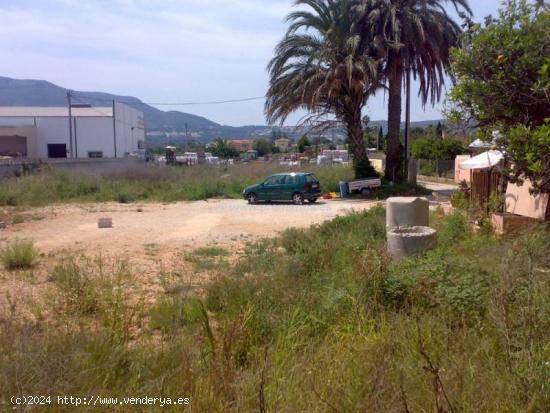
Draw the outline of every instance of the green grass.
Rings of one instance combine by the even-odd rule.
[[[24,216],[20,215],[17,215],[13,217],[12,222],[13,225],[16,225],[24,223],[26,221]]]
[[[202,247],[195,250],[191,253],[185,254],[185,259],[189,262],[193,264],[193,268],[195,272],[200,272],[227,269],[229,265],[225,257],[229,255],[227,250],[219,247],[211,246],[209,247]]]
[[[39,254],[32,241],[17,240],[1,249],[0,250],[0,260],[6,269],[11,270],[28,269],[32,268]]]
[[[228,198],[241,198],[243,189],[247,186],[260,182],[273,173],[291,171],[286,167],[275,164],[252,164],[227,166],[165,167],[143,164],[129,169],[124,172],[95,175],[63,172],[47,168],[36,174],[3,180],[0,186],[0,206],[29,205],[42,205],[72,202],[103,202],[110,201],[122,203],[149,201],[172,202],[186,200],[200,200],[217,197]],[[340,180],[351,179],[353,175],[351,168],[345,167],[319,167],[310,165],[300,168],[314,173],[320,178],[324,191],[336,191]]]
[[[393,262],[386,252],[384,210],[376,209],[338,218],[307,230],[289,229],[276,238],[251,243],[236,264],[209,284],[204,295],[158,293],[155,303],[144,309],[130,279],[120,276],[120,270],[95,262],[73,262],[53,277],[62,305],[47,303],[59,315],[39,329],[34,321],[23,325],[0,316],[0,348],[4,368],[0,370],[0,398],[15,394],[124,395],[191,398],[190,412],[256,412],[264,399],[267,411],[348,412],[422,411],[487,412],[544,412],[550,404],[550,374],[548,369],[550,333],[549,229],[542,227],[506,239],[470,232],[464,215],[460,213],[443,218],[433,213],[432,225],[440,234],[439,246],[425,255]],[[66,300],[89,302],[84,290],[94,297],[94,311],[71,312]],[[208,248],[196,251],[196,256],[218,259],[224,252]],[[182,408],[156,406],[149,410],[175,412]],[[110,411],[108,407],[97,407],[94,411]],[[52,406],[37,411],[57,411]],[[143,411],[138,406],[127,411]]]

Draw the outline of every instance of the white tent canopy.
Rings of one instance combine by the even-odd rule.
[[[484,141],[478,138],[476,140],[469,144],[469,148],[476,149],[488,149],[492,146],[496,144],[498,140],[502,138],[501,134],[498,130],[494,130],[492,133],[492,138],[491,142]]]
[[[472,142],[469,146],[469,148],[473,148],[478,149],[486,148],[487,149],[491,147],[491,143],[483,141],[480,139],[476,139],[476,140]]]
[[[469,159],[470,160],[465,161],[460,164],[460,169],[485,169],[490,168],[497,165],[504,158],[504,154],[500,151],[496,150],[491,150],[482,153]]]

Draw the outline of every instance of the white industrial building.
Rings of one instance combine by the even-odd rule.
[[[18,157],[36,159],[59,158],[121,158],[136,153],[142,148],[145,138],[143,113],[126,105],[116,102],[110,107],[94,107],[87,105],[73,105],[70,109],[66,107],[0,107],[0,156]]]

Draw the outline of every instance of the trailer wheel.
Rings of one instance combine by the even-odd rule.
[[[372,192],[370,188],[363,188],[361,191],[361,195],[364,197],[368,197],[370,196]]]

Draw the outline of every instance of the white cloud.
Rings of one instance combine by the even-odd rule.
[[[2,21],[0,75],[16,77],[45,79],[73,89],[98,90],[136,96],[149,101],[195,101],[237,98],[263,95],[267,88],[267,75],[265,69],[275,46],[286,30],[283,19],[292,10],[293,0],[0,0],[0,21]],[[234,105],[185,107],[184,110],[206,116],[218,122],[237,125],[242,124],[263,123],[263,101]],[[371,105],[373,119],[385,118],[384,103],[378,97]],[[432,118],[439,115],[433,111],[424,115],[418,110],[417,118]]]

